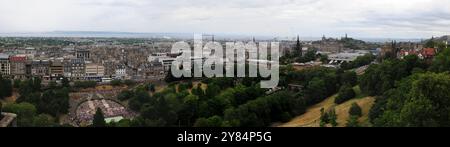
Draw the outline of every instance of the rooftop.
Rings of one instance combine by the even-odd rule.
[[[4,118],[0,120],[0,127],[7,127],[14,121],[17,116],[16,114],[10,113],[2,113],[1,115],[5,116],[3,117]]]
[[[8,54],[0,53],[0,59],[9,59],[9,55]]]

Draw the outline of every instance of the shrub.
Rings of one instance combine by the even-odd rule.
[[[338,97],[336,97],[335,102],[337,104],[341,104],[355,97],[356,94],[355,93],[353,89],[349,84],[346,84],[342,86],[338,94]]]
[[[353,103],[349,111],[350,116],[354,116],[361,117],[362,115],[362,111],[360,107],[357,103]]]

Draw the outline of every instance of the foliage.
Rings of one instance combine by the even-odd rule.
[[[406,61],[394,60],[387,60],[382,63],[378,65],[371,65],[366,71],[359,79],[362,92],[370,96],[381,95],[388,90],[394,88],[395,80],[400,80],[405,77],[407,77],[412,72],[408,70],[408,67]]]
[[[0,74],[0,99],[4,99],[3,98],[12,96],[12,92],[13,88],[12,81],[9,79],[7,79],[3,78]]]
[[[33,118],[36,114],[37,111],[35,106],[29,103],[20,103],[18,104],[11,104],[4,106],[3,111],[5,112],[9,112],[17,114],[17,120],[18,126],[32,126]]]
[[[59,116],[60,114],[64,114],[68,113],[69,105],[69,91],[66,89],[57,89],[55,90],[48,90],[44,92],[38,101],[32,103],[36,105],[38,112],[43,113],[50,114],[54,116]]]
[[[93,123],[93,127],[106,127],[106,124],[104,115],[101,109],[99,108],[97,108],[95,113],[94,116]]]
[[[353,89],[354,88],[349,85],[350,84],[347,84],[343,85],[339,91],[338,95],[335,100],[336,105],[337,104],[341,104],[355,97],[356,95]]]
[[[437,55],[433,61],[433,62],[430,68],[431,70],[432,71],[437,72],[441,72],[450,71],[450,48],[447,48],[445,49]]]
[[[152,98],[150,96],[147,92],[142,90],[138,90],[138,92],[137,90],[131,99],[130,98],[129,105],[130,109],[137,111],[141,110],[142,105],[144,105],[146,103],[150,102]]]
[[[372,118],[375,126],[393,127],[397,127],[401,126],[406,127],[432,127],[439,126],[443,127],[450,126],[449,119],[450,121],[450,100],[450,94],[448,90],[450,87],[450,75],[447,73],[426,73],[422,74],[416,74],[399,82],[397,88],[391,90],[385,94],[387,101],[382,106],[384,110],[379,115]],[[376,107],[375,109],[380,109]]]
[[[321,108],[320,127],[324,127],[328,124],[330,124],[334,127],[336,127],[338,125],[337,120],[337,116],[334,108],[331,109],[327,112],[326,113],[324,108]]]
[[[341,65],[342,70],[343,69],[346,70],[357,68],[363,66],[368,65],[376,59],[376,57],[372,54],[367,54],[363,56],[361,56],[356,58],[355,61],[354,61],[350,63],[344,62],[345,63]]]
[[[305,111],[305,107],[298,102],[300,100],[294,97],[293,94],[287,91],[283,91],[267,96],[258,98],[236,108],[230,108],[225,111],[224,116],[224,120],[228,122],[232,126],[251,127],[258,127],[267,126],[274,122],[283,120],[282,116],[280,115],[286,112],[294,116]]]
[[[351,72],[346,72],[342,73],[341,77],[340,77],[342,85],[343,84],[349,84],[351,86],[356,86],[358,82],[358,80],[356,72],[350,71]]]
[[[130,80],[125,80],[123,83],[128,86],[132,86],[136,84],[136,81]]]
[[[113,86],[119,86],[123,84],[122,81],[123,80],[118,79],[114,79],[116,80],[113,80],[109,83]]]
[[[219,116],[216,116],[218,115],[212,117],[205,119],[207,118],[201,118],[197,119],[197,120],[194,125],[194,127],[222,127],[224,122],[223,123],[223,119]]]
[[[129,99],[133,97],[134,95],[135,94],[131,91],[127,90],[122,90],[124,91],[121,91],[117,97],[119,100],[124,101]]]
[[[63,77],[61,81],[62,85],[62,87],[69,88],[70,88],[70,82],[68,78],[64,77]]]
[[[359,124],[358,120],[358,116],[355,116],[351,115],[348,119],[346,125],[346,127],[360,127]]]
[[[350,106],[349,114],[350,116],[354,116],[361,117],[362,115],[362,110],[360,106],[356,103],[353,103],[351,107]]]
[[[77,88],[93,88],[97,86],[97,82],[93,81],[77,81],[74,83],[74,87]]]

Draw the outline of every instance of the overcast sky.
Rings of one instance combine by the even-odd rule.
[[[305,37],[318,37],[324,34],[328,36],[341,36],[347,33],[351,36],[358,37],[390,37],[413,38],[437,36],[446,34],[450,34],[450,0],[0,0],[0,32],[4,33],[19,32],[73,31],[109,31],[132,32],[149,32],[210,33],[224,33],[235,34],[292,36],[298,34]]]

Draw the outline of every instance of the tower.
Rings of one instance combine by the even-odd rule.
[[[295,48],[297,52],[298,50],[299,55],[302,56],[303,56],[301,43],[300,42],[299,35],[297,35],[297,39],[296,48]]]

